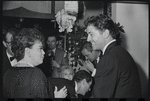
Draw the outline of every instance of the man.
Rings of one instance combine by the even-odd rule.
[[[62,49],[57,47],[59,39],[58,41],[59,36],[58,38],[59,32],[56,30],[46,30],[46,28],[43,32],[44,35],[45,33],[46,39],[47,48],[49,48],[44,52],[46,53],[44,58],[42,66],[43,64],[44,66],[43,65],[41,69],[43,70],[43,71],[47,76],[47,77],[51,76],[54,77],[58,78],[56,77],[60,77],[59,74],[59,68],[64,65],[68,65],[69,63],[69,62],[66,56],[66,52]],[[46,65],[47,64],[49,65]]]
[[[120,25],[113,22],[112,19],[105,15],[99,14],[101,15],[89,17],[85,21],[86,31],[88,35],[87,41],[90,41],[92,44],[93,50],[102,50],[103,55],[100,60],[96,67],[98,68],[94,69],[91,69],[92,73],[96,75],[94,76],[95,82],[95,84],[93,90],[92,97],[97,98],[137,98],[141,97],[141,87],[138,70],[136,65],[135,62],[131,56],[124,48],[120,46],[121,41],[120,38],[120,33],[124,31]]]
[[[96,68],[96,64],[100,61],[100,57],[102,52],[99,50],[93,50],[92,48],[92,44],[89,42],[85,42],[81,48],[81,52],[84,57],[85,57],[85,61],[84,61],[80,59],[79,60],[80,64],[79,62],[79,68],[77,69],[81,70],[85,70],[89,72],[92,71],[88,69],[92,68]],[[89,67],[91,68],[88,68]]]
[[[99,50],[93,50],[92,48],[92,44],[90,42],[86,42],[83,46],[81,50],[82,56],[83,54],[86,58],[87,59],[90,61],[86,61],[84,62],[88,65],[89,62],[92,62],[95,68],[97,67],[95,65],[99,62],[101,54],[101,51]],[[95,62],[96,62],[96,63],[95,64]]]
[[[91,67],[96,68],[96,64],[99,62],[101,54],[101,51],[97,50],[93,50],[92,48],[92,44],[89,42],[85,42],[81,48],[81,52],[84,57],[85,55],[86,61],[81,61],[83,66],[79,66],[80,68],[80,70],[86,70],[90,71],[89,68],[90,65],[90,68],[93,68]],[[95,81],[93,80],[91,87],[91,91],[89,91],[89,92],[84,95],[86,96],[80,96],[82,97],[87,98],[91,96],[92,92],[92,91],[94,84]]]
[[[6,33],[3,34],[3,59],[2,70],[2,74],[3,74],[10,68],[17,63],[16,58],[15,60],[14,55],[11,49],[11,41],[13,37],[13,35],[17,34],[16,33],[16,29],[12,28],[10,30],[9,28],[6,32]]]
[[[73,78],[73,80],[70,80],[62,78],[48,78],[48,84],[50,89],[49,90],[50,95],[52,94],[55,87],[56,85],[58,89],[58,90],[63,87],[66,86],[67,90],[67,94],[68,94],[67,98],[78,98],[77,94],[86,95],[84,94],[90,90],[91,89],[89,89],[92,83],[92,78],[90,74],[86,71],[85,70],[81,70],[77,72],[76,72]],[[51,89],[52,88],[54,89]]]

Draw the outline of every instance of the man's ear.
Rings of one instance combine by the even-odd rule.
[[[86,79],[83,79],[82,81],[82,85],[85,86],[86,84]]]
[[[109,30],[107,28],[103,33],[104,38],[108,38],[110,34],[109,35]]]
[[[3,41],[3,44],[6,48],[6,43],[7,42]]]

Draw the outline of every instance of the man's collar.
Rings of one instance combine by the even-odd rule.
[[[117,40],[115,39],[113,39],[113,40],[106,44],[102,51],[102,55],[104,55],[104,53],[109,44],[110,44],[115,41]]]
[[[97,58],[96,60],[97,62],[98,63],[100,59],[100,55],[102,54],[100,50]]]
[[[6,49],[6,53],[9,59],[11,58],[9,57],[14,57],[8,53]]]
[[[52,51],[54,52],[55,55],[56,48],[55,47]]]
[[[75,81],[74,80],[75,84],[75,91],[77,94],[77,82]]]

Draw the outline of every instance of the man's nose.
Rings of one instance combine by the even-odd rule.
[[[88,41],[92,40],[91,39],[90,35],[88,35],[87,40]]]

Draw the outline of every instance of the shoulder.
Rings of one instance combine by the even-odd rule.
[[[67,85],[72,85],[72,81],[62,78],[51,78],[53,77],[47,79],[49,84],[55,85],[59,86],[57,85],[64,85],[69,86]]]
[[[65,53],[65,50],[60,48],[56,48],[56,51]]]
[[[63,82],[70,82],[70,80],[62,78],[56,78],[50,77],[46,80],[51,81]]]
[[[41,79],[45,79],[46,81],[46,77],[42,71],[43,70],[38,69],[40,68],[35,67],[32,69],[32,73],[31,71],[30,77],[32,77],[32,79],[36,77],[37,78]]]

